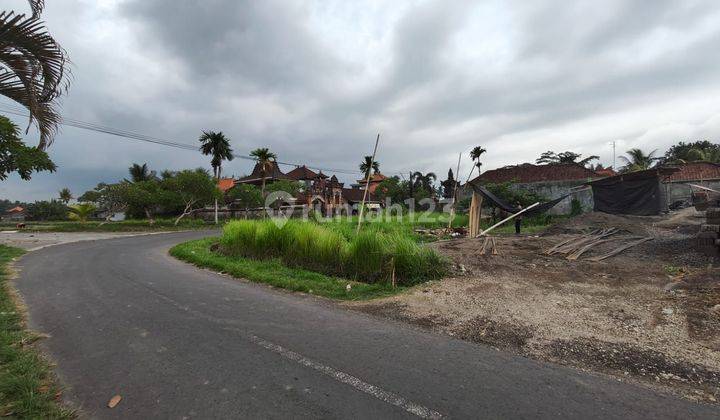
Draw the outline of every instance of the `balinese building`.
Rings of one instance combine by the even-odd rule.
[[[329,177],[321,171],[315,172],[305,165],[299,166],[286,173],[282,172],[276,163],[272,161],[272,166],[266,171],[265,183],[268,184],[281,180],[301,183],[300,192],[292,204],[297,205],[306,205],[318,209],[322,214],[327,215],[350,211],[355,213],[364,193],[364,189],[359,185],[355,188],[345,188],[335,175]],[[251,174],[234,181],[233,185],[244,184],[261,185],[263,176],[260,165],[256,164]],[[366,199],[366,203],[371,207],[379,207],[380,203],[371,192]],[[380,177],[371,180],[370,189],[374,190],[384,177],[379,173]],[[218,186],[222,188],[225,184]]]
[[[278,165],[275,161],[270,161],[267,166],[263,174],[262,166],[260,163],[256,163],[251,174],[247,176],[235,180],[235,184],[249,184],[258,186],[262,185],[264,179],[266,184],[281,180],[290,181],[296,180],[281,171]]]

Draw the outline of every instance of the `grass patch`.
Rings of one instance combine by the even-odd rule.
[[[150,224],[147,220],[129,220],[110,222],[104,223],[100,221],[89,221],[85,222],[71,221],[48,221],[38,222],[28,221],[24,230],[36,232],[129,232],[156,231],[167,231],[197,229],[205,229],[215,227],[215,225],[198,219],[183,219],[176,227],[174,224],[174,219],[157,219],[154,224]],[[0,224],[0,230],[17,230],[15,222],[11,223],[5,222]]]
[[[381,223],[370,223],[359,233],[348,229],[347,224],[329,227],[324,224],[291,220],[280,227],[272,220],[243,220],[226,223],[220,243],[222,253],[233,256],[256,259],[278,258],[287,266],[307,269],[334,276],[339,276],[367,283],[390,282],[393,274],[398,284],[408,286],[424,281],[441,278],[446,272],[448,264],[440,255],[418,243],[400,228],[388,230]]]
[[[370,284],[351,281],[303,269],[288,267],[278,259],[257,260],[248,258],[225,256],[212,252],[211,247],[219,242],[219,238],[206,238],[179,244],[170,249],[170,254],[179,259],[198,266],[229,274],[235,277],[243,278],[255,282],[268,284],[277,287],[340,300],[361,300],[392,295],[403,290],[402,286],[393,289],[390,285],[380,283]],[[351,284],[351,288],[348,292],[346,285]]]
[[[64,408],[55,401],[59,391],[53,380],[53,375],[49,365],[32,345],[39,337],[23,329],[23,319],[10,294],[8,281],[9,275],[7,266],[12,259],[22,255],[24,251],[16,248],[0,245],[0,416],[11,416],[15,418],[74,418],[73,412]]]

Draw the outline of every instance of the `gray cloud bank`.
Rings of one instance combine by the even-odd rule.
[[[494,1],[325,2],[208,0],[201,2],[158,0],[99,2],[77,1],[49,2],[44,19],[74,60],[75,81],[63,109],[65,116],[192,144],[203,129],[223,130],[232,140],[236,152],[246,154],[255,147],[269,146],[284,160],[336,168],[355,169],[361,157],[370,153],[375,132],[383,132],[379,159],[385,172],[434,171],[443,176],[461,153],[480,143],[487,149],[485,168],[533,160],[543,151],[553,149],[600,155],[604,164],[612,164],[610,140],[618,140],[619,151],[634,147],[663,150],[675,141],[699,138],[720,138],[720,62],[715,51],[720,40],[720,7],[713,1],[608,1],[604,2]],[[12,179],[0,185],[0,195],[15,199],[47,198],[66,185],[79,193],[99,182],[120,179],[132,161],[147,162],[155,169],[208,165],[205,159],[197,153],[138,143],[65,127],[50,151],[60,167],[58,174],[38,176],[28,183]],[[235,160],[225,172],[239,175],[249,171],[249,162]]]

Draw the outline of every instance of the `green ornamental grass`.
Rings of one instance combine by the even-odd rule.
[[[323,224],[291,220],[280,226],[272,220],[239,220],[226,224],[220,242],[221,252],[227,255],[257,259],[279,259],[288,266],[302,268],[330,275],[335,275],[367,283],[390,282],[394,273],[398,285],[409,285],[442,277],[447,270],[448,262],[432,250],[418,243],[408,230],[388,223],[368,224],[358,235],[346,224],[333,223]]]

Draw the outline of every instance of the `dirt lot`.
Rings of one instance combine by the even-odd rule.
[[[356,309],[405,321],[500,349],[610,375],[679,394],[695,400],[716,403],[720,400],[720,271],[717,257],[703,255],[694,248],[693,236],[702,222],[693,209],[686,210],[663,217],[622,217],[592,213],[583,215],[552,227],[539,236],[501,236],[496,239],[499,255],[480,255],[483,239],[460,239],[438,242],[431,245],[454,261],[455,274],[450,278],[417,287],[405,294],[371,302],[350,304]],[[593,230],[610,227],[619,228],[614,240],[594,246],[575,261],[568,260],[565,255],[546,255],[545,251],[562,242]],[[593,262],[588,259],[605,253],[638,236],[654,238],[602,261]]]

